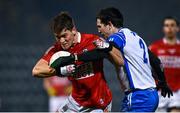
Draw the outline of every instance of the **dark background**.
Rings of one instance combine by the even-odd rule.
[[[55,41],[50,29],[50,25],[51,19],[61,11],[67,11],[74,17],[77,29],[81,32],[98,34],[97,31],[95,17],[97,13],[100,9],[112,6],[117,8],[123,13],[125,21],[125,26],[136,32],[146,41],[148,45],[154,41],[163,37],[161,30],[162,20],[164,16],[171,15],[180,18],[180,0],[0,0],[0,69],[0,111],[48,111],[48,97],[42,86],[42,79],[35,78],[31,76],[31,71],[33,67],[36,62],[42,55],[51,44]],[[104,68],[107,80],[111,89],[113,93],[113,107],[112,111],[119,111],[120,107],[120,102],[122,99],[123,93],[121,93],[120,88],[115,75],[114,69],[109,62],[105,61],[105,66]]]

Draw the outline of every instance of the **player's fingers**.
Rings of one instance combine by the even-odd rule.
[[[170,93],[171,91],[171,96],[173,96],[173,92],[171,90]]]
[[[161,91],[161,95],[164,97],[163,91]]]
[[[170,90],[168,94],[169,99],[171,96],[173,96],[173,94],[171,90]]]
[[[163,97],[166,97],[166,93],[165,90],[162,89],[161,94]]]
[[[92,42],[94,43],[93,44],[97,47],[101,46],[101,42],[97,40],[96,40]]]
[[[174,95],[173,94],[171,90],[169,88],[167,92],[168,92],[168,98],[171,98],[169,97]]]
[[[171,94],[171,92],[168,92],[168,98],[170,98]]]

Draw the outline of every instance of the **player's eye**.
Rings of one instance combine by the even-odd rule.
[[[58,40],[62,38],[65,38],[65,35],[59,35],[61,36],[56,36],[56,37]]]
[[[101,26],[99,25],[97,25],[97,28],[101,28]]]
[[[55,35],[56,39],[60,39],[60,37],[56,36]]]
[[[168,24],[163,25],[166,27],[167,27],[170,25]]]
[[[171,24],[171,27],[177,26],[175,24]]]

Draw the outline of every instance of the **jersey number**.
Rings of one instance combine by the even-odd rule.
[[[140,48],[144,50],[143,57],[143,59],[144,63],[148,63],[147,57],[146,56],[145,45],[142,40],[143,39],[139,39],[139,42]]]

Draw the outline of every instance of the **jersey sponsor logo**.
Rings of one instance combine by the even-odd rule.
[[[114,38],[109,38],[109,42],[113,42]]]
[[[104,100],[102,98],[99,100],[100,104],[104,104]]]
[[[170,54],[174,54],[176,51],[176,49],[168,49],[168,51]]]
[[[163,66],[163,67],[168,68],[180,68],[180,56],[171,56],[163,55],[158,57],[161,59]]]
[[[92,62],[87,62],[89,63],[80,64],[82,65],[77,66],[76,78],[77,80],[86,78],[94,76],[94,74]]]
[[[164,54],[165,52],[165,50],[161,49],[159,51],[158,49],[158,54]]]

